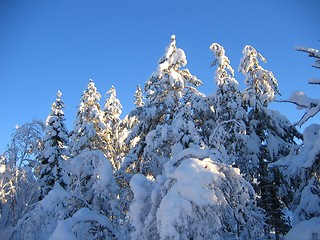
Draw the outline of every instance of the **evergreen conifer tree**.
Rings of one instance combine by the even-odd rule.
[[[102,111],[99,103],[101,96],[97,90],[92,80],[91,79],[86,89],[82,96],[74,125],[74,128],[71,134],[71,154],[74,156],[78,155],[81,151],[87,148],[90,150],[99,149],[105,152],[105,148],[106,144],[104,137],[104,131],[106,127],[104,122],[103,115],[103,111]]]
[[[63,100],[61,99],[62,93],[58,90],[56,99],[52,106],[52,111],[48,116],[46,121],[45,130],[46,133],[43,139],[43,148],[40,154],[39,158],[41,162],[40,169],[40,175],[39,179],[40,185],[42,189],[42,197],[44,197],[53,187],[55,183],[59,183],[64,188],[68,185],[68,181],[65,164],[65,162],[69,156],[68,139],[68,132],[65,123],[64,109],[65,107]]]
[[[136,107],[142,107],[144,103],[143,100],[143,95],[142,90],[140,86],[141,85],[138,85],[134,95],[135,99],[134,103]]]
[[[212,64],[217,66],[215,77],[216,86],[215,101],[216,127],[214,128],[210,137],[210,144],[219,154],[225,163],[239,167],[243,172],[247,171],[242,167],[246,166],[241,162],[243,158],[245,145],[247,141],[245,119],[246,121],[246,112],[242,105],[242,98],[239,90],[238,83],[234,77],[234,71],[230,64],[229,59],[226,57],[224,48],[220,45],[214,42],[210,47],[214,54],[216,59]]]
[[[275,162],[282,157],[287,156],[295,143],[294,138],[301,136],[286,117],[282,116],[279,112],[269,109],[268,106],[274,99],[275,95],[279,93],[278,88],[278,83],[272,72],[266,70],[259,65],[259,60],[266,62],[265,58],[260,54],[251,46],[246,46],[243,51],[243,56],[240,62],[239,71],[243,73],[246,77],[245,82],[247,86],[243,93],[243,99],[249,112],[248,116],[247,131],[250,141],[248,145],[247,164],[248,173],[245,173],[250,181],[255,187],[256,191],[260,197],[259,205],[266,211],[266,221],[271,229],[266,229],[266,232],[275,231],[277,240],[283,234],[287,232],[289,227],[289,223],[285,221],[283,211],[282,213],[283,204],[280,199],[278,193],[280,178],[279,174],[270,168],[268,164]],[[254,182],[258,183],[256,186]]]
[[[104,137],[106,141],[106,155],[111,162],[115,170],[117,170],[120,168],[121,160],[123,153],[124,144],[123,144],[125,131],[122,131],[122,128],[120,116],[122,112],[122,106],[119,100],[116,96],[116,90],[113,85],[107,93],[108,97],[105,102],[104,109],[104,119],[106,126],[104,134]]]
[[[134,162],[136,163],[135,172],[141,172],[155,176],[154,174],[161,172],[161,165],[168,160],[170,150],[170,145],[166,144],[163,147],[169,148],[169,150],[164,150],[161,144],[157,146],[147,141],[155,135],[160,136],[161,128],[165,129],[171,125],[176,111],[180,110],[180,105],[183,104],[183,96],[187,94],[197,93],[195,87],[203,83],[190,73],[188,69],[183,68],[187,63],[186,56],[183,50],[176,47],[176,40],[173,34],[170,45],[166,49],[165,53],[159,61],[159,64],[157,69],[145,84],[146,100],[143,106],[132,112],[132,115],[138,116],[138,122],[127,139],[128,144],[135,142],[136,138],[136,143],[132,147],[125,160],[124,167],[127,167]],[[158,165],[160,169],[150,171],[150,166],[155,164],[149,161],[160,161]],[[148,143],[153,145],[156,149],[148,147]],[[151,153],[158,152],[159,158]]]

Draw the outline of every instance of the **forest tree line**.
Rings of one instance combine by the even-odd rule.
[[[176,40],[174,34],[155,70],[142,88],[138,85],[134,97],[135,108],[125,117],[121,118],[122,106],[112,85],[104,104],[100,104],[101,96],[91,79],[82,95],[72,130],[67,130],[62,95],[59,91],[45,122],[35,120],[16,128],[6,150],[0,157],[0,232],[8,239],[225,239],[229,237],[239,239],[260,239],[264,238],[283,239],[287,232],[299,223],[320,217],[320,179],[319,175],[320,147],[320,125],[314,124],[308,126],[302,134],[295,127],[303,125],[320,110],[320,99],[312,99],[300,92],[295,93],[287,100],[305,111],[300,120],[293,124],[283,115],[269,107],[279,93],[278,82],[273,73],[261,66],[267,60],[250,45],[244,47],[238,70],[245,76],[245,89],[241,91],[233,69],[223,47],[215,42],[210,47],[214,57],[212,65],[215,69],[215,94],[208,96],[196,89],[203,83],[186,68],[187,60],[184,51],[176,46]],[[316,49],[298,48],[316,59],[314,67],[319,67],[319,53]],[[313,79],[310,83],[319,84],[319,80]]]

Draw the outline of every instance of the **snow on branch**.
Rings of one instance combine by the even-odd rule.
[[[295,104],[299,110],[304,109],[305,109],[305,113],[304,114],[301,118],[295,125],[299,125],[301,127],[304,123],[317,114],[320,110],[320,99],[316,99],[310,98],[303,92],[302,92],[297,91],[292,94],[288,100],[282,100],[279,102],[287,102]]]
[[[319,84],[320,86],[320,79],[317,79],[314,78],[310,79],[308,83],[311,84]]]
[[[240,64],[238,70],[239,72],[243,73],[246,78],[244,83],[248,86],[244,91],[243,99],[251,107],[257,107],[260,102],[263,106],[267,106],[270,102],[274,101],[275,95],[279,94],[278,87],[278,82],[271,71],[266,70],[260,66],[260,61],[266,63],[266,59],[251,46],[248,45],[243,48],[243,56],[240,61]]]
[[[308,53],[310,57],[320,58],[319,50],[311,48],[301,47],[302,46],[298,47],[300,46],[296,47],[296,50],[299,51],[306,52]]]
[[[226,72],[225,68],[226,69],[229,71],[231,76],[234,76],[234,71],[230,65],[230,61],[229,61],[228,57],[226,57],[224,48],[220,45],[217,43],[213,43],[210,47],[210,48],[213,52],[216,58],[213,62],[211,66],[218,65],[218,72],[222,72],[220,71]]]
[[[320,54],[318,49],[309,48],[303,47],[296,47],[296,50],[299,51],[305,52],[308,53],[308,56],[311,57],[318,59],[316,60],[314,65],[312,65],[312,67],[319,68],[320,68]]]

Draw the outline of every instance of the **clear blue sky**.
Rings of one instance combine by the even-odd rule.
[[[293,91],[298,90],[304,91],[311,97],[319,98],[320,87],[307,85],[307,80],[313,77],[320,78],[320,70],[311,68],[313,60],[303,53],[294,51],[294,46],[301,45],[320,49],[320,0],[310,0],[226,1],[205,0],[193,1],[175,1],[171,0],[154,1],[146,0],[142,1],[72,0],[39,1],[31,0],[1,0],[0,5],[0,77],[1,81],[0,122],[0,152],[4,151],[16,124],[21,125],[35,118],[45,120],[51,109],[51,104],[55,99],[57,90],[61,90],[67,108],[65,112],[69,130],[71,130],[81,95],[91,77],[102,96],[114,84],[126,115],[133,107],[133,97],[137,84],[143,85],[150,75],[157,68],[157,63],[169,43],[171,34],[176,34],[177,46],[183,49],[187,56],[189,70],[204,82],[204,86],[199,89],[208,95],[214,92],[214,68],[209,67],[214,58],[208,47],[214,42],[223,45],[234,69],[237,70],[243,47],[248,44],[254,46],[268,61],[263,67],[274,72],[278,80],[282,98],[288,98]],[[292,121],[296,121],[304,113],[287,104],[274,104]],[[244,89],[242,74],[237,74],[236,78]]]

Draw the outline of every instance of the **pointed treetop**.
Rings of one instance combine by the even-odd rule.
[[[61,98],[62,94],[59,89],[56,94],[56,100],[52,103],[51,107],[52,111],[52,114],[57,115],[62,115],[60,116],[64,115],[63,110],[61,110],[65,108],[64,102]]]
[[[115,118],[119,118],[122,112],[122,106],[119,100],[116,96],[116,90],[113,84],[109,91],[107,91],[106,96],[110,95],[109,96],[106,100],[105,102],[104,109],[105,113],[108,113],[108,118],[112,119]]]
[[[90,89],[94,89],[96,92],[96,88],[94,83],[92,79],[89,79],[89,84],[87,86],[87,91]]]
[[[167,69],[167,70],[172,68],[176,70],[181,67],[184,67],[187,63],[186,56],[183,50],[179,48],[176,47],[176,39],[175,35],[172,35],[171,37],[171,41],[169,45],[166,49],[164,54],[162,58],[160,58],[159,63],[159,67],[158,71],[161,72]]]
[[[116,90],[114,86],[112,85],[110,89],[107,91],[106,95],[110,95],[109,94],[115,97],[116,97]]]
[[[61,98],[62,94],[60,90],[59,89],[56,95],[57,95],[57,98]]]
[[[143,100],[143,96],[142,91],[140,85],[137,86],[137,87],[134,95],[135,99],[134,103],[136,107],[140,107],[144,105]]]
[[[101,96],[99,92],[98,92],[96,87],[92,79],[88,80],[90,81],[88,85],[87,84],[87,89],[83,92],[82,99],[83,97],[83,102],[89,103],[89,105],[93,105],[95,103],[99,104],[98,103],[100,100]]]

